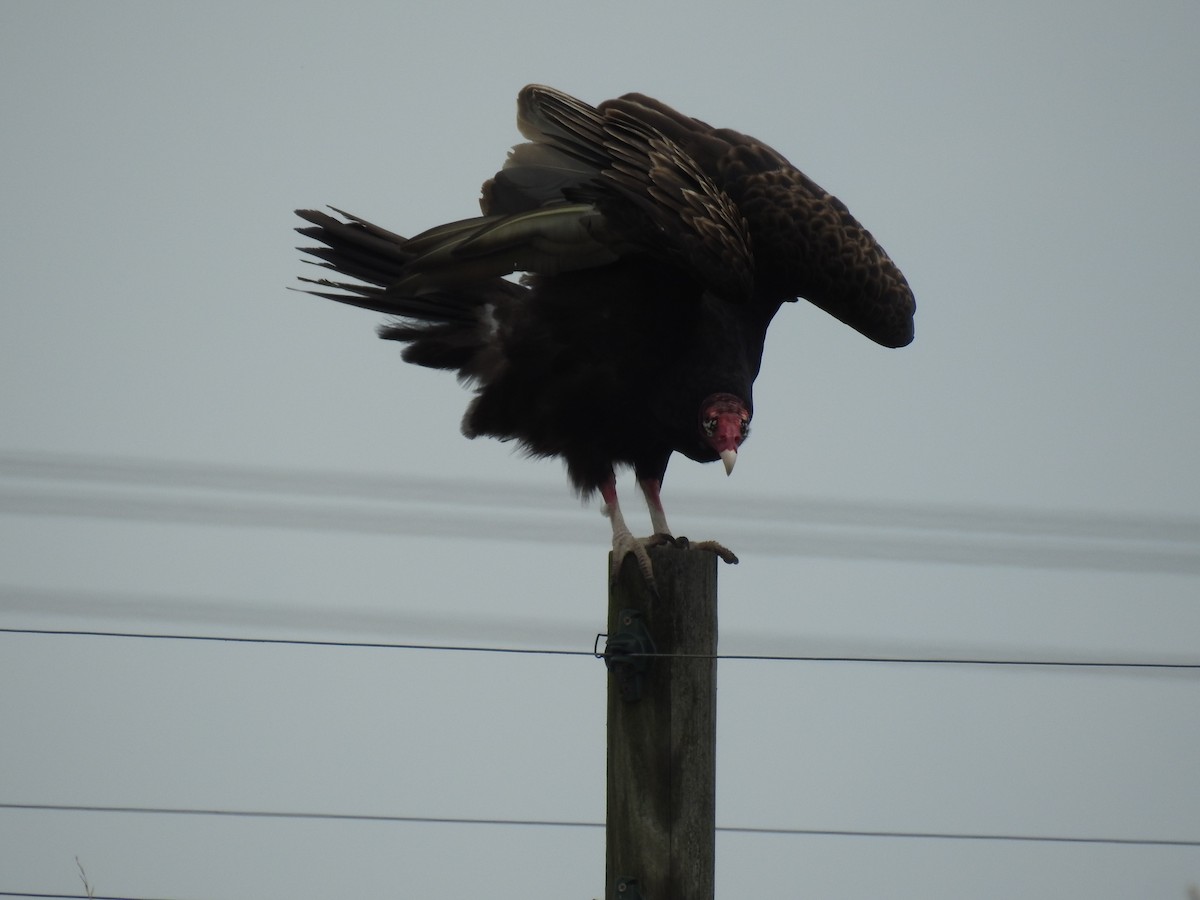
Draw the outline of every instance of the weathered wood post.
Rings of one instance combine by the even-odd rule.
[[[659,594],[650,591],[633,559],[628,557],[609,596],[608,636],[611,649],[617,636],[636,633],[640,619],[653,644],[654,657],[634,657],[615,666],[609,679],[608,700],[606,859],[606,900],[617,897],[619,879],[636,879],[636,890],[644,900],[710,900],[714,897],[717,601],[717,559],[713,553],[667,546],[650,549]],[[649,662],[640,679],[640,698],[622,697],[622,685],[637,662]]]

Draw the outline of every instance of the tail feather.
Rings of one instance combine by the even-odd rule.
[[[379,336],[407,344],[401,355],[406,361],[432,368],[456,370],[463,381],[487,381],[493,376],[502,357],[498,339],[501,322],[510,318],[527,289],[496,274],[496,265],[459,273],[458,278],[438,278],[425,272],[419,261],[430,255],[453,271],[452,248],[480,229],[455,222],[411,239],[386,231],[359,217],[336,210],[342,219],[314,210],[297,210],[297,215],[311,224],[295,230],[321,245],[299,248],[313,258],[309,263],[354,281],[300,277],[305,293],[400,318],[395,322],[381,327]]]
[[[388,295],[386,288],[400,278],[412,256],[404,238],[381,229],[364,220],[338,211],[347,222],[317,210],[297,210],[296,214],[312,225],[295,229],[299,233],[326,246],[301,247],[301,251],[321,262],[306,260],[320,268],[332,271],[363,283],[351,283],[321,278],[299,278],[302,282],[342,292],[306,291],[314,295],[387,314],[404,315],[395,302],[397,298]]]
[[[323,212],[312,210],[297,210],[296,214],[313,225],[309,227],[297,228],[297,232],[328,245],[328,249],[312,248],[304,251],[324,258],[338,268],[342,259],[348,262],[370,263],[378,272],[369,281],[382,287],[390,280],[394,280],[412,258],[407,239],[377,227],[357,217],[336,211],[349,221],[344,222]],[[330,255],[336,255],[341,259],[330,259]]]

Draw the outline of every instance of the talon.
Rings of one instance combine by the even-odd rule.
[[[727,564],[735,565],[739,563],[739,559],[732,551],[715,541],[709,540],[690,545],[692,549],[709,551],[714,553]]]
[[[614,536],[610,580],[613,585],[617,582],[626,557],[632,554],[647,584],[652,591],[657,594],[657,588],[654,577],[652,565],[646,549],[649,539],[642,541],[627,532],[623,535]]]

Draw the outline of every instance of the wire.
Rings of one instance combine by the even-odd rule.
[[[782,655],[725,654],[629,654],[633,656],[639,656],[728,660],[819,662],[858,663],[964,666],[1089,668],[1104,669],[1165,669],[1200,670],[1200,663],[1186,663],[1134,661],[1052,660],[934,657],[848,656],[816,655],[794,656]]]
[[[191,596],[37,589],[0,583],[0,620],[21,621],[23,617],[64,616],[71,629],[12,629],[18,633],[66,633],[123,636],[142,636],[128,631],[127,620],[155,620],[154,631],[175,639],[187,639],[192,631],[216,628],[242,630],[253,628],[260,633],[372,634],[437,636],[437,646],[504,647],[515,643],[524,647],[575,646],[581,633],[591,633],[595,623],[583,617],[566,619],[474,613],[469,619],[438,612],[408,612],[390,605],[387,609],[340,607],[335,611],[323,608],[282,606],[247,597],[225,600]],[[1179,653],[1159,653],[1144,662],[1109,651],[1093,661],[1081,650],[1061,659],[1062,651],[1017,647],[1001,648],[970,646],[956,652],[955,663],[993,665],[1001,663],[1088,666],[1186,670],[1197,665]],[[867,654],[860,643],[845,647],[842,640],[831,646],[826,639],[813,644],[813,636],[796,636],[786,646],[805,647],[805,653],[718,653],[718,659],[890,662],[899,659],[944,659],[947,652],[908,642],[873,644]],[[731,647],[779,647],[780,635],[731,631],[726,636]],[[105,626],[112,619],[121,622],[116,628]]]
[[[717,827],[717,831],[728,833],[842,837],[939,840],[1089,844],[1173,847],[1200,847],[1200,840],[1153,839],[1076,836],[1030,835],[990,833],[928,832],[816,829],[741,827]]]
[[[1200,663],[1153,661],[1037,660],[980,658],[875,656],[827,655],[649,653],[629,653],[629,657],[746,661],[928,665],[951,666],[1044,667],[1119,669],[1200,670]],[[439,651],[538,655],[604,657],[599,651],[488,646],[269,638],[59,629],[0,627],[0,633],[28,635],[96,637],[214,642],[312,647]]]
[[[61,636],[104,637],[122,638],[275,645],[288,645],[312,647],[441,651],[567,656],[596,656],[592,651],[580,650],[522,648],[507,647],[434,644],[348,641],[305,639],[257,638],[234,636],[203,635],[102,631],[18,628],[0,627],[0,633]]]
[[[223,817],[385,823],[603,829],[606,823],[589,821],[537,819],[411,816],[214,809],[48,804],[25,804],[0,802],[0,809],[35,811]],[[1177,847],[1200,847],[1200,840],[1011,834],[998,833],[932,832],[889,830],[819,829],[717,826],[715,830],[720,833],[762,835],[811,836],[939,840],[955,840]]]
[[[106,630],[151,629],[157,631],[253,630],[257,634],[284,633],[288,635],[325,637],[332,635],[386,637],[397,639],[418,635],[445,643],[519,644],[523,646],[571,646],[579,636],[593,631],[594,623],[584,616],[558,617],[543,612],[537,615],[477,610],[467,617],[441,606],[432,609],[392,603],[383,606],[323,603],[279,602],[251,596],[204,596],[179,593],[57,589],[0,583],[0,623],[21,623],[31,616],[40,622],[47,617],[75,628]]]
[[[497,818],[409,816],[389,815],[325,813],[212,809],[40,804],[23,804],[0,802],[0,809],[64,812],[95,812],[106,813],[279,819],[428,824],[590,828],[604,828],[604,823],[580,821]]]
[[[0,451],[0,478],[33,484],[26,488],[0,488],[0,509],[9,514],[118,519],[189,524],[570,543],[593,541],[598,530],[567,511],[562,492],[537,485],[517,486],[485,481],[401,478],[324,472],[282,472],[269,469],[63,454],[36,454]],[[761,554],[1133,572],[1200,574],[1200,518],[1054,512],[955,505],[876,503],[762,496],[745,499],[736,510],[723,510],[722,521],[750,549]],[[701,511],[711,508],[701,497],[684,493],[672,496],[673,509]]]

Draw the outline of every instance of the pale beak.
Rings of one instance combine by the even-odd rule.
[[[727,449],[720,452],[720,457],[724,465],[727,475],[731,474],[737,459],[737,451],[734,449]]]

